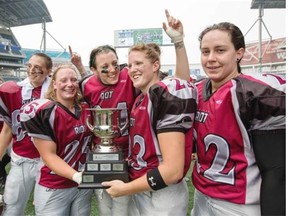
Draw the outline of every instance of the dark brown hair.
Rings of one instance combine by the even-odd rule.
[[[234,46],[235,50],[239,50],[240,48],[244,48],[245,51],[245,40],[243,35],[240,29],[235,25],[231,23],[227,22],[220,22],[222,23],[215,24],[204,29],[200,34],[198,38],[198,39],[200,43],[200,49],[201,47],[201,43],[203,38],[205,34],[213,30],[218,30],[228,32],[231,37],[231,41]],[[237,67],[239,74],[241,71],[240,63],[241,59],[240,58],[237,62]]]

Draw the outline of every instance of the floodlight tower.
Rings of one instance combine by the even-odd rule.
[[[43,47],[43,51],[45,54],[46,50],[46,34],[47,34],[61,47],[64,51],[65,53],[66,49],[66,48],[61,45],[47,30],[46,27],[46,22],[44,16],[42,19],[42,24],[43,34],[40,46],[40,50],[42,50],[42,45]]]
[[[270,42],[272,39],[272,37],[268,30],[268,29],[265,24],[262,17],[264,16],[264,13],[263,4],[262,0],[260,0],[259,3],[258,9],[259,11],[258,17],[257,19],[253,24],[248,30],[245,34],[244,36],[246,36],[249,32],[255,25],[258,21],[258,31],[259,29],[258,36],[258,55],[259,71],[261,74],[262,70],[262,25],[263,25],[265,29],[269,36]]]
[[[262,25],[264,26],[270,38],[270,43],[272,39],[272,37],[267,28],[262,18],[264,15],[264,8],[271,9],[277,9],[286,8],[286,1],[284,0],[252,0],[251,7],[251,9],[258,9],[259,11],[258,19],[257,19],[251,27],[246,33],[245,36],[246,36],[248,32],[252,29],[254,25],[258,22],[259,26],[259,35],[258,54],[259,72],[263,71],[262,70]]]

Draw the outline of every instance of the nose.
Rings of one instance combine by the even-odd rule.
[[[208,61],[215,61],[215,53],[212,51],[211,51],[208,56]]]
[[[129,72],[131,73],[137,71],[137,66],[135,64],[131,64],[129,67]]]

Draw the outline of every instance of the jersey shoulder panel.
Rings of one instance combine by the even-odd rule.
[[[17,83],[13,81],[8,81],[4,82],[1,86],[0,84],[0,93],[3,94],[11,94],[16,93],[21,90],[21,87],[17,85]]]
[[[79,84],[81,93],[83,94],[84,90],[85,90],[85,86],[88,81],[95,76],[94,74],[90,74],[90,75],[84,77],[80,80]]]
[[[286,80],[285,76],[283,76],[275,74],[263,73],[265,74],[247,75],[241,75],[235,79],[243,80],[243,82],[247,81],[254,82],[256,86],[263,85],[261,86],[266,87],[268,86],[282,92],[286,93]]]
[[[175,130],[184,131],[191,128],[192,124],[193,124],[197,106],[196,99],[197,101],[197,90],[195,86],[191,83],[185,80],[177,79],[171,78],[173,79],[166,79],[155,84],[149,91],[149,100],[151,101],[152,111],[154,113],[153,118],[154,125],[156,124],[155,128],[157,128],[158,132],[164,131]]]

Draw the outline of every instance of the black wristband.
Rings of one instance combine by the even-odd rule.
[[[152,189],[156,191],[157,190],[167,187],[167,186],[164,181],[158,169],[159,168],[155,168],[147,172],[147,181],[149,185],[151,188]]]

